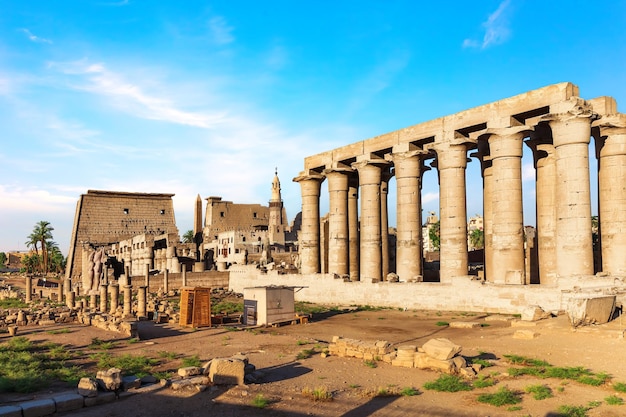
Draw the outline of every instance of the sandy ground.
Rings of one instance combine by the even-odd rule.
[[[155,386],[111,403],[66,414],[76,416],[184,416],[207,415],[232,416],[404,416],[556,416],[560,405],[584,406],[594,401],[603,403],[588,411],[587,416],[626,416],[626,405],[608,405],[604,399],[612,394],[626,399],[626,394],[616,392],[610,384],[594,387],[570,381],[507,376],[508,365],[503,356],[513,354],[544,360],[556,366],[582,366],[594,372],[607,372],[613,377],[612,382],[626,382],[626,342],[621,336],[626,325],[617,320],[609,324],[572,330],[565,315],[543,320],[528,328],[539,334],[534,340],[513,339],[514,332],[520,329],[507,322],[484,321],[484,315],[419,311],[378,310],[374,311],[349,311],[317,317],[307,324],[233,331],[226,328],[185,329],[169,324],[141,323],[141,341],[133,344],[119,334],[79,325],[31,326],[20,329],[20,335],[33,339],[65,344],[67,349],[86,351],[93,338],[117,341],[111,353],[117,355],[130,353],[158,358],[161,362],[157,370],[175,372],[182,359],[163,359],[161,352],[175,352],[183,356],[198,355],[202,361],[242,352],[248,355],[250,362],[265,373],[264,382],[240,387],[211,387],[204,392],[190,391],[181,392]],[[386,340],[396,345],[411,344],[420,346],[431,338],[445,337],[464,347],[461,355],[468,357],[488,354],[496,365],[485,369],[480,373],[496,375],[497,386],[458,393],[440,393],[424,389],[423,384],[439,377],[437,372],[396,367],[381,362],[373,369],[359,359],[335,357],[322,358],[318,352],[306,359],[297,360],[298,353],[305,349],[322,350],[335,335],[369,341]],[[534,384],[545,384],[553,390],[554,398],[536,400],[526,393],[515,411],[477,402],[479,393],[494,392],[502,386],[521,391]],[[44,392],[33,394],[0,394],[0,402],[7,403],[51,396],[54,389],[68,389],[54,386]],[[395,389],[413,386],[420,395],[380,397],[371,394],[382,388]],[[489,324],[483,328],[457,329],[436,325],[441,321],[471,321]],[[302,391],[322,388],[332,393],[333,401],[315,402]],[[271,401],[263,410],[253,406],[252,401],[259,393]],[[50,329],[68,328],[71,333],[51,334]],[[0,343],[5,342],[10,336],[1,334]],[[93,362],[81,364],[93,367]]]

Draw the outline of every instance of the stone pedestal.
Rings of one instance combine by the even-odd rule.
[[[145,286],[140,286],[139,288],[138,286],[137,301],[138,305],[137,310],[137,318],[146,317],[147,317],[146,302],[147,287]]]
[[[32,291],[33,293],[32,284],[32,277],[28,276],[26,276],[26,280],[25,284],[26,289],[25,290],[25,302],[27,302],[28,303],[32,301]]]
[[[67,294],[66,300],[66,304],[68,308],[72,309],[75,308],[75,302],[76,304],[75,296],[75,292],[73,291],[69,291]]]
[[[163,291],[167,294],[169,291],[169,273],[168,269],[165,269],[163,273]]]
[[[128,285],[124,286],[123,287],[123,317],[126,318],[132,317],[132,286]]]
[[[108,297],[108,285],[106,284],[101,284],[100,289],[100,302],[99,311],[102,313],[106,313],[107,311]]]

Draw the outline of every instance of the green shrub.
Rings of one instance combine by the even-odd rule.
[[[254,397],[252,401],[252,405],[257,408],[262,409],[268,406],[269,405],[269,401],[263,394],[259,394]]]
[[[626,383],[618,382],[616,382],[613,386],[614,390],[620,392],[622,392],[626,393]]]
[[[416,389],[412,387],[405,387],[400,391],[400,395],[403,396],[415,396],[420,394],[419,390]]]
[[[302,394],[307,397],[317,402],[323,402],[332,401],[333,397],[332,392],[328,391],[327,387],[319,387],[314,389],[306,388],[303,389]]]
[[[313,349],[304,349],[297,354],[296,359],[301,360],[309,358],[315,353],[315,350]]]
[[[525,392],[533,394],[533,398],[537,400],[541,400],[553,397],[552,391],[548,386],[542,385],[531,385],[524,388]]]
[[[624,404],[624,400],[620,397],[613,395],[606,397],[605,400],[608,405],[622,405]]]
[[[521,402],[521,398],[518,392],[509,390],[507,387],[501,387],[497,392],[493,393],[488,393],[479,395],[477,399],[480,402],[490,404],[499,407],[505,405],[513,405],[517,404]]]
[[[480,375],[479,376],[473,383],[474,388],[484,388],[492,386],[496,384],[498,382],[490,376]]]
[[[588,407],[582,406],[561,405],[558,409],[559,417],[586,417],[589,409]]]
[[[424,386],[425,389],[437,391],[442,392],[450,392],[469,391],[473,389],[471,385],[461,379],[460,377],[453,375],[442,374],[437,380],[430,382],[425,383]]]
[[[445,326],[449,326],[449,322],[445,321],[440,321],[436,322],[436,325],[441,327]]]
[[[376,361],[372,360],[365,360],[364,363],[367,367],[374,368],[378,367]]]
[[[201,362],[198,355],[194,355],[190,357],[186,357],[182,359],[182,367],[199,367],[201,366]]]

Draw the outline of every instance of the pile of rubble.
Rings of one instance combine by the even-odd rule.
[[[328,348],[329,354],[344,357],[352,357],[367,360],[379,360],[397,366],[412,368],[436,370],[449,374],[456,374],[466,377],[473,377],[480,371],[481,365],[476,364],[468,365],[464,357],[460,355],[462,347],[444,338],[431,339],[419,348],[415,345],[403,345],[394,350],[389,342],[385,341],[368,342],[334,336]]]
[[[44,325],[48,325],[58,323],[66,323],[75,321],[76,313],[67,307],[52,307],[42,303],[24,309],[18,308],[0,309],[0,328],[5,328],[9,326]]]

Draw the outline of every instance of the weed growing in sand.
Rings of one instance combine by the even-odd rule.
[[[604,384],[610,380],[610,375],[604,372],[594,373],[589,370],[582,367],[556,367],[542,360],[533,359],[515,355],[503,355],[510,363],[524,366],[521,368],[509,368],[508,373],[514,377],[524,375],[529,375],[541,378],[551,378],[571,380],[584,384],[594,386],[599,386]]]
[[[416,389],[412,387],[405,387],[398,393],[402,396],[415,396],[420,394],[419,390]]]
[[[201,366],[201,362],[198,355],[194,355],[190,357],[186,357],[182,359],[182,366],[185,367],[199,367]]]
[[[437,391],[442,392],[450,392],[469,391],[473,389],[473,387],[465,381],[459,377],[454,375],[441,374],[437,380],[430,382],[425,383],[424,386],[425,389]]]
[[[139,342],[139,339],[137,338],[131,338],[127,340],[127,343],[130,344],[134,344]]]
[[[164,359],[173,360],[179,357],[178,353],[174,352],[163,351],[159,351],[158,354],[159,357]]]
[[[71,330],[67,328],[62,328],[60,329],[55,329],[47,331],[46,333],[53,335],[62,334],[71,333]]]
[[[485,403],[499,407],[505,405],[512,405],[517,404],[521,402],[521,396],[519,392],[511,390],[507,387],[501,387],[497,392],[493,393],[487,393],[479,395],[477,399],[480,402]]]
[[[626,393],[626,383],[618,382],[616,382],[613,386],[614,390],[618,392],[621,392]]]
[[[558,409],[559,416],[566,417],[587,417],[587,412],[591,407],[581,406],[561,405]]]
[[[376,361],[372,360],[365,360],[364,363],[367,367],[372,368],[377,368],[377,364]]]
[[[296,359],[301,360],[310,358],[315,352],[315,350],[313,349],[304,349],[297,354]]]
[[[624,404],[624,400],[622,398],[615,395],[612,395],[605,398],[605,402],[609,405],[622,405]]]
[[[303,389],[302,394],[306,397],[312,399],[313,401],[320,402],[332,401],[333,397],[332,393],[325,387],[320,387],[313,389],[307,387]]]
[[[536,400],[541,400],[553,397],[551,388],[547,386],[543,385],[530,385],[524,388],[524,392],[533,394],[533,398]]]
[[[269,404],[269,399],[267,398],[262,394],[259,394],[254,397],[252,401],[252,405],[257,408],[262,409],[268,406]]]
[[[109,350],[115,347],[116,343],[113,341],[104,341],[98,338],[99,337],[93,337],[91,341],[90,345],[88,345],[88,348],[92,349]]]
[[[489,376],[483,375],[479,375],[479,377],[473,382],[473,386],[476,388],[484,388],[492,386],[496,384],[497,382],[496,380]]]

